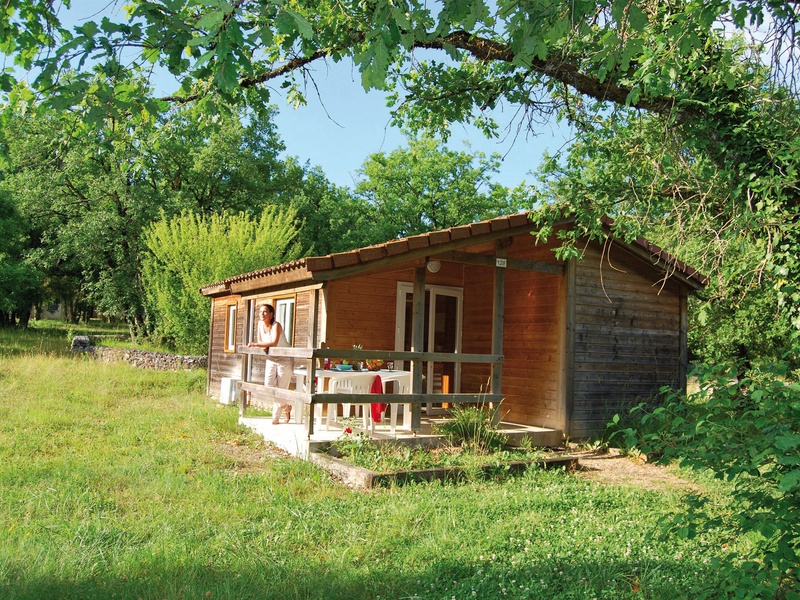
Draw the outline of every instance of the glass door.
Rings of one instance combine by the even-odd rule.
[[[427,285],[425,294],[424,311],[425,334],[423,342],[423,352],[459,353],[461,349],[462,306],[463,292],[461,288]],[[428,394],[457,393],[460,387],[460,367],[454,362],[424,361],[423,365],[424,389]],[[398,288],[395,350],[411,351],[411,338],[413,326],[413,284],[400,282]],[[436,414],[449,407],[445,404],[434,403],[427,406],[427,414]],[[406,363],[403,368],[407,369],[411,366]]]

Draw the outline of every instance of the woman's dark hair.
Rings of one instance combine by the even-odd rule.
[[[273,306],[268,303],[264,303],[259,306],[262,308],[267,308],[271,316],[270,319],[270,325],[274,324],[275,320],[275,310]]]

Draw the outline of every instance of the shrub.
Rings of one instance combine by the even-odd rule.
[[[694,499],[692,509],[676,515],[667,524],[667,532],[684,537],[693,536],[700,527],[718,526],[729,527],[734,535],[744,535],[751,540],[751,550],[744,563],[736,568],[727,564],[738,585],[737,597],[797,597],[800,557],[800,522],[796,512],[800,502],[800,384],[787,379],[787,365],[778,363],[750,372],[746,377],[736,380],[734,367],[701,365],[696,372],[700,385],[699,393],[689,398],[673,390],[663,389],[664,403],[651,411],[639,406],[633,413],[638,416],[638,426],[620,428],[618,415],[610,426],[629,449],[636,448],[647,454],[658,455],[665,461],[676,460],[689,467],[712,471],[716,477],[734,482],[734,492],[740,510],[724,522],[707,516],[702,498]]]
[[[189,212],[154,223],[147,230],[144,237],[149,253],[143,258],[142,277],[148,299],[156,316],[156,336],[164,340],[170,347],[185,352],[198,354],[207,352],[208,338],[208,324],[210,301],[199,293],[199,287],[239,274],[263,268],[297,258],[299,249],[295,242],[297,233],[294,223],[294,212],[267,208],[258,219],[245,214],[200,216]]]

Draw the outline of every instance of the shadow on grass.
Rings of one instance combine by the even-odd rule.
[[[244,570],[219,564],[201,565],[189,564],[170,572],[153,565],[146,572],[117,577],[101,573],[94,577],[76,581],[43,578],[0,585],[0,594],[4,600],[178,599],[347,599],[406,598],[444,599],[498,598],[574,599],[595,597],[620,599],[659,598],[669,599],[690,597],[700,589],[724,588],[724,574],[689,560],[601,561],[519,559],[516,555],[476,559],[441,558],[424,565],[404,564],[403,560],[392,562],[380,557],[384,552],[350,561],[344,556],[332,561],[321,549],[319,559],[297,567],[297,557],[283,556],[278,551],[268,565],[250,565]]]

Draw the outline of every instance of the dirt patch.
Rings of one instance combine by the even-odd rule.
[[[621,454],[615,449],[611,449],[606,453],[590,452],[573,454],[578,456],[580,468],[577,476],[606,485],[631,486],[651,490],[663,491],[667,490],[691,492],[702,492],[700,486],[671,473],[666,467],[633,459]]]
[[[240,438],[233,438],[220,443],[220,452],[230,465],[230,471],[240,474],[255,474],[265,472],[269,459],[281,459],[290,458],[289,454],[276,446],[262,441],[257,442],[247,441],[243,442]]]

